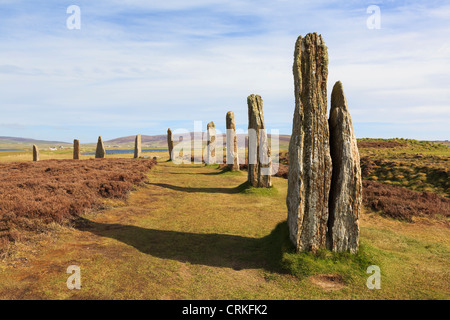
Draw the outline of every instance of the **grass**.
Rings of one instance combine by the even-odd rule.
[[[403,144],[405,146],[390,148],[359,148],[363,169],[369,165],[372,168],[365,174],[365,178],[388,184],[402,186],[415,191],[427,191],[436,193],[443,196],[450,197],[450,174],[449,170],[450,166],[450,147],[441,144],[423,141],[419,141],[410,139],[358,139],[359,144],[374,142],[378,142],[385,143],[394,142]]]
[[[101,211],[87,213],[71,228],[55,226],[29,240],[12,243],[11,255],[0,262],[0,298],[5,299],[277,299],[450,299],[450,258],[450,233],[447,225],[431,219],[419,219],[413,224],[382,217],[378,214],[364,211],[361,217],[360,251],[358,255],[338,254],[322,251],[317,255],[304,253],[296,254],[287,236],[286,205],[287,180],[274,177],[272,189],[256,190],[246,185],[246,172],[220,171],[217,166],[191,165],[177,165],[166,161],[166,154],[161,152],[159,164],[148,172],[148,184],[131,192],[128,198]],[[73,264],[81,266],[82,289],[70,291],[66,287],[66,268]],[[365,271],[372,263],[381,267],[381,290],[369,290],[365,285],[369,275]]]
[[[300,278],[304,278],[318,274],[339,274],[345,281],[352,281],[355,279],[360,279],[361,275],[365,276],[365,272],[368,266],[378,264],[376,261],[371,259],[365,251],[365,247],[362,245],[359,251],[355,256],[349,253],[337,253],[326,250],[322,250],[315,254],[305,252],[301,253],[297,253],[293,250],[286,251],[283,256],[283,264],[285,269],[290,273]]]
[[[369,160],[372,166],[366,178],[369,180],[374,180],[388,184],[394,185],[403,186],[416,191],[426,191],[433,192],[445,196],[450,197],[450,189],[449,170],[443,166],[440,168],[433,167],[437,165],[437,161],[433,163],[433,166],[420,162],[407,162],[404,157],[402,161],[390,160],[377,160],[373,161],[372,158],[366,157],[362,159],[363,168],[368,165]]]
[[[0,254],[3,254],[5,239],[18,240],[21,235],[20,230],[37,231],[42,230],[46,224],[53,222],[64,224],[88,210],[103,207],[104,199],[117,200],[125,199],[128,195],[129,191],[145,181],[147,171],[157,162],[149,159],[117,159],[65,160],[47,160],[35,162],[20,162],[0,163],[0,178],[3,182],[0,186],[0,243]]]
[[[397,153],[404,153],[411,154],[418,153],[430,155],[435,155],[433,154],[448,156],[450,155],[450,148],[443,144],[426,141],[420,141],[412,139],[397,138],[391,139],[384,139],[362,138],[363,139],[358,139],[358,143],[377,142],[385,143],[388,142],[394,142],[400,144],[404,144],[404,146],[402,147],[391,148],[387,149],[383,148],[367,148],[376,153],[387,153],[391,155],[395,155]]]
[[[244,182],[243,184],[238,187],[241,193],[247,195],[255,196],[259,197],[274,196],[278,194],[277,188],[273,186],[269,188],[256,188],[252,186],[251,186],[249,182]]]
[[[404,187],[414,191],[424,191],[436,193],[445,197],[450,197],[450,148],[442,144],[424,141],[420,141],[409,139],[369,139],[358,139],[359,150],[363,177],[368,180],[377,181],[385,184]],[[286,151],[282,151],[280,155],[280,169],[288,163],[288,156]]]
[[[450,158],[449,148],[444,145],[428,142],[404,139],[359,139],[358,144],[361,157],[361,165],[363,181],[363,204],[370,210],[379,211],[382,215],[396,218],[404,221],[413,222],[416,217],[432,217],[448,223],[450,215],[450,174],[449,170]],[[288,168],[288,152],[284,151],[280,153],[280,167],[276,176],[287,178]]]
[[[24,151],[4,151],[0,152],[0,162],[14,162],[18,161],[23,162],[31,161],[33,158],[32,154],[32,150],[26,150]],[[72,159],[73,153],[72,149],[59,149],[55,151],[44,150],[40,150],[40,160],[61,159]],[[157,152],[144,152],[140,155],[143,157],[153,157],[155,156],[159,158],[166,157],[167,151],[159,151]],[[106,155],[106,158],[133,158],[133,153],[128,154],[118,154]],[[95,152],[95,148],[82,148],[80,153],[91,152]],[[95,155],[81,155],[80,158],[82,160],[95,158]]]

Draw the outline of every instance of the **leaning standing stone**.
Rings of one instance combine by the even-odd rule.
[[[216,131],[214,122],[210,121],[207,125],[207,136],[206,157],[206,164],[216,164]]]
[[[271,173],[270,148],[268,144],[267,134],[265,129],[263,111],[263,102],[260,96],[252,94],[247,98],[249,122],[248,129],[248,182],[254,187],[267,188],[272,186],[271,179]],[[261,161],[262,159],[266,161]]]
[[[39,161],[39,149],[37,145],[33,145],[33,161]]]
[[[226,123],[227,135],[226,133],[227,138],[226,142],[227,154],[227,163],[229,168],[233,171],[239,171],[239,161],[238,156],[237,139],[234,114],[232,111],[229,111],[226,116]]]
[[[135,143],[134,154],[134,158],[139,158],[141,155],[141,136],[139,133],[137,136],[136,134]]]
[[[97,146],[95,158],[105,158],[106,151],[103,143],[102,138],[103,137],[99,136]]]
[[[288,211],[288,222],[290,238],[298,251],[316,251],[326,246],[328,211],[328,203],[332,169],[329,144],[329,131],[327,117],[327,88],[328,58],[327,49],[320,35],[314,33],[298,38],[295,46],[294,63],[293,67],[295,94],[295,108],[293,120],[293,129],[289,146],[289,162],[288,191],[286,200]]]
[[[331,96],[331,105],[329,122],[330,136],[330,147],[333,166],[331,187],[329,199],[329,212],[327,245],[330,250],[337,252],[349,251],[352,253],[357,253],[359,244],[359,217],[361,208],[362,196],[362,187],[360,163],[360,159],[356,139],[353,128],[352,121],[343,89],[342,83],[338,81],[333,88]]]
[[[79,140],[75,139],[74,141],[73,158],[74,159],[80,159],[80,144]]]
[[[167,133],[167,140],[168,144],[169,158],[170,162],[172,159],[172,153],[174,146],[172,132],[170,128],[168,128]]]

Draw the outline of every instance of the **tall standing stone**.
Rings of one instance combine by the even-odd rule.
[[[331,103],[329,123],[330,137],[330,147],[333,166],[331,188],[329,198],[329,207],[328,234],[327,245],[330,250],[338,252],[347,251],[354,253],[358,252],[359,232],[359,217],[361,208],[362,196],[362,187],[360,161],[356,138],[354,132],[352,122],[342,84],[339,80],[333,87],[331,98]]]
[[[213,121],[212,121],[207,124],[207,135],[206,156],[206,164],[216,164],[216,130],[215,125]]]
[[[234,113],[231,111],[229,111],[226,116],[227,142],[226,140],[227,156],[227,163],[229,168],[233,171],[239,171],[239,165],[238,152],[237,139],[235,121]]]
[[[105,158],[106,152],[103,142],[102,138],[103,137],[99,136],[96,151],[95,158]]]
[[[249,124],[248,127],[249,131],[248,144],[248,182],[254,187],[268,188],[272,186],[271,179],[271,174],[270,148],[268,144],[267,134],[265,129],[263,111],[263,102],[261,96],[253,94],[247,97]],[[261,161],[262,158],[266,161]]]
[[[37,145],[33,145],[33,161],[39,161],[39,149]]]
[[[79,140],[75,139],[74,138],[73,155],[73,159],[80,159],[80,144]]]
[[[141,142],[141,136],[139,133],[137,136],[136,134],[135,143],[134,154],[134,158],[139,158],[141,155],[141,149],[142,151]]]
[[[167,133],[167,140],[168,144],[169,158],[170,162],[172,159],[172,154],[174,146],[173,139],[173,137],[172,132],[170,128],[168,128]]]
[[[295,108],[293,120],[293,129],[289,146],[289,162],[288,191],[286,200],[288,211],[288,222],[290,238],[298,251],[310,251],[314,252],[326,246],[328,211],[328,204],[332,167],[329,143],[329,131],[327,117],[327,90],[328,58],[327,49],[321,36],[313,33],[298,37],[295,47],[293,70],[295,93]]]

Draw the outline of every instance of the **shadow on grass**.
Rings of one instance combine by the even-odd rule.
[[[231,268],[236,270],[262,268],[272,272],[284,273],[281,263],[284,246],[289,245],[287,223],[283,222],[277,225],[270,234],[262,238],[254,238],[223,234],[205,234],[160,230],[151,229],[127,225],[97,223],[80,217],[77,221],[77,229],[87,231],[102,237],[112,238],[131,246],[144,253],[160,258],[201,265]]]
[[[243,174],[239,171],[230,171],[232,170],[228,167],[225,167],[221,168],[215,168],[218,170],[214,172],[199,172],[201,173],[195,172],[168,172],[169,174],[182,175],[219,175],[227,173],[231,175],[239,175]]]
[[[221,167],[219,164],[209,165],[202,164],[200,167],[199,164],[194,167],[195,169],[204,168],[212,168],[217,170],[213,172],[167,172],[168,174],[177,175],[219,175],[223,174],[234,175],[241,175],[244,173],[241,171],[232,171],[230,167],[226,166]]]
[[[178,191],[190,193],[218,193],[231,194],[235,194],[243,192],[247,189],[249,188],[249,186],[248,182],[245,182],[238,186],[233,188],[209,188],[199,187],[201,188],[185,187],[177,186],[169,184],[161,183],[156,183],[144,182],[149,185],[157,186],[173,190]]]

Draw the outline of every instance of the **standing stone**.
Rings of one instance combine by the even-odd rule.
[[[227,142],[226,140],[227,156],[227,163],[230,170],[235,171],[239,171],[239,165],[238,152],[237,139],[234,114],[232,111],[229,111],[226,116]]]
[[[141,155],[141,135],[139,134],[137,134],[135,140],[134,157],[135,159],[140,157]]]
[[[329,200],[328,234],[327,245],[329,249],[336,252],[349,251],[354,254],[358,251],[359,233],[359,217],[361,208],[362,196],[362,187],[360,163],[360,159],[356,139],[353,128],[352,121],[343,89],[342,83],[338,80],[333,88],[331,96],[331,103],[329,123],[330,137],[330,149],[333,166],[331,186]]]
[[[207,136],[206,157],[206,164],[216,164],[216,130],[215,125],[213,121],[212,121],[207,124]]]
[[[248,182],[254,187],[268,188],[272,186],[270,172],[271,174],[270,148],[268,144],[267,134],[265,129],[263,111],[263,102],[260,96],[252,94],[247,99],[249,123],[248,127],[249,131],[248,146]],[[262,158],[266,161],[261,161]]]
[[[75,139],[74,140],[73,157],[73,159],[80,159],[80,144],[79,140]]]
[[[295,108],[293,120],[293,129],[289,146],[289,165],[287,202],[288,214],[288,222],[290,238],[298,251],[310,251],[314,252],[326,246],[328,211],[328,204],[332,167],[329,143],[329,131],[327,117],[327,90],[328,58],[327,49],[320,35],[314,33],[298,38],[295,47],[294,62],[293,67],[295,94]]]
[[[99,136],[96,151],[95,158],[105,158],[106,151],[103,143],[102,138],[103,137]]]
[[[39,161],[39,149],[37,145],[33,145],[33,161]]]
[[[167,133],[168,150],[169,152],[169,160],[172,161],[172,153],[174,146],[172,132],[170,128],[168,128]]]

